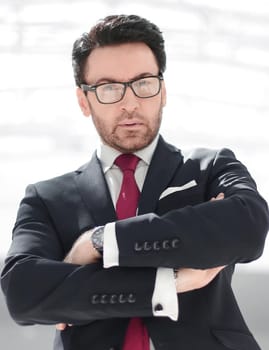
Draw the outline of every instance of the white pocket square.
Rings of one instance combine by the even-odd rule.
[[[159,199],[160,200],[169,195],[175,192],[182,191],[193,187],[197,185],[196,181],[194,180],[191,181],[181,186],[174,187],[170,187],[165,190],[161,195]]]

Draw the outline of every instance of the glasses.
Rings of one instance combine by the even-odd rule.
[[[81,87],[84,92],[90,91],[95,93],[98,101],[103,104],[111,104],[116,103],[123,99],[126,92],[127,87],[130,87],[135,95],[140,98],[150,98],[155,96],[159,94],[161,87],[161,82],[163,79],[162,74],[157,76],[148,76],[132,80],[133,81],[125,82],[103,83],[102,84],[94,85],[81,84]]]

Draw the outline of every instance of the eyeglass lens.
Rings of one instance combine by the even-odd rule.
[[[145,98],[152,97],[158,94],[160,90],[160,82],[159,77],[144,77],[146,78],[139,79],[132,82],[130,84],[126,83],[109,83],[100,85],[96,87],[96,93],[98,100],[102,103],[114,103],[119,101],[123,98],[128,84],[134,93],[138,97]]]

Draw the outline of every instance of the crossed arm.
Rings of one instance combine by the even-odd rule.
[[[79,325],[88,324],[95,320],[116,317],[147,317],[153,315],[152,300],[156,270],[159,266],[171,268],[180,267],[189,267],[180,269],[175,282],[175,288],[178,293],[203,287],[211,281],[221,270],[221,266],[252,261],[261,255],[269,225],[268,208],[266,203],[257,191],[254,182],[244,167],[227,151],[223,151],[214,157],[214,162],[205,175],[210,185],[207,191],[207,198],[225,190],[225,199],[215,203],[207,202],[171,211],[161,216],[152,213],[116,222],[116,235],[119,252],[120,266],[104,269],[100,257],[91,245],[89,233],[82,235],[77,239],[76,233],[79,227],[83,227],[93,219],[85,212],[84,203],[80,204],[77,191],[72,191],[71,201],[63,201],[62,193],[74,186],[73,175],[68,174],[62,179],[29,186],[20,207],[13,234],[13,241],[2,275],[1,283],[11,315],[19,324],[56,324],[61,322]],[[147,254],[138,254],[134,249],[136,241],[166,240],[177,236],[181,243],[175,250],[152,251]],[[119,303],[117,298],[132,292],[136,299],[135,303]],[[93,297],[105,294],[107,298],[113,297],[113,303],[95,303]],[[63,262],[64,253],[71,248]],[[126,232],[130,233],[126,242]]]
[[[202,288],[209,284],[225,266],[219,266],[214,268],[204,269],[181,268],[176,271],[175,278],[175,284],[177,293],[182,293]],[[93,246],[91,242],[91,237],[92,231],[87,231],[80,236],[75,242],[67,255],[63,262],[83,265],[94,263],[102,258],[100,254]],[[224,195],[225,194],[221,193],[216,196],[212,198],[211,201],[220,200],[224,199]],[[64,330],[68,325],[64,323],[60,323],[55,326],[59,330]]]

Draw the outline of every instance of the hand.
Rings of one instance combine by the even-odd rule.
[[[91,230],[84,233],[76,240],[71,249],[67,255],[64,260],[64,262],[69,263],[75,264],[84,265],[92,263],[97,262],[101,257],[100,253],[94,248],[91,241],[91,236],[92,232]],[[56,329],[60,331],[61,331],[65,330],[67,326],[72,326],[72,324],[59,323],[57,324],[56,325]]]
[[[57,330],[61,331],[65,330],[69,325],[71,328],[72,324],[58,323],[59,324],[55,324],[57,325],[55,326]]]
[[[177,292],[180,293],[202,288],[209,284],[225,266],[221,266],[217,267],[203,270],[200,269],[182,268],[177,271],[176,286]],[[216,197],[212,197],[210,201],[220,200],[224,199],[224,193],[220,192]]]
[[[224,192],[223,194],[222,192],[218,194],[217,197],[212,197],[210,201],[220,200],[224,199]]]
[[[84,232],[77,240],[76,240],[71,249],[64,260],[64,262],[75,264],[84,265],[96,262],[102,257],[98,251],[94,248],[92,244],[91,239],[92,230]]]
[[[176,287],[177,293],[182,293],[202,288],[209,284],[218,274],[221,270],[225,268],[225,266],[221,266],[217,267],[203,270],[200,269],[182,268],[178,270],[176,280]]]
[[[91,242],[91,231],[88,231],[84,233],[76,240],[71,249],[67,255],[64,260],[64,262],[69,263],[75,264],[84,265],[96,262],[101,258],[101,256],[93,246]],[[55,326],[57,330],[61,331],[65,330],[68,326],[72,327],[72,324],[60,323],[59,323]]]

